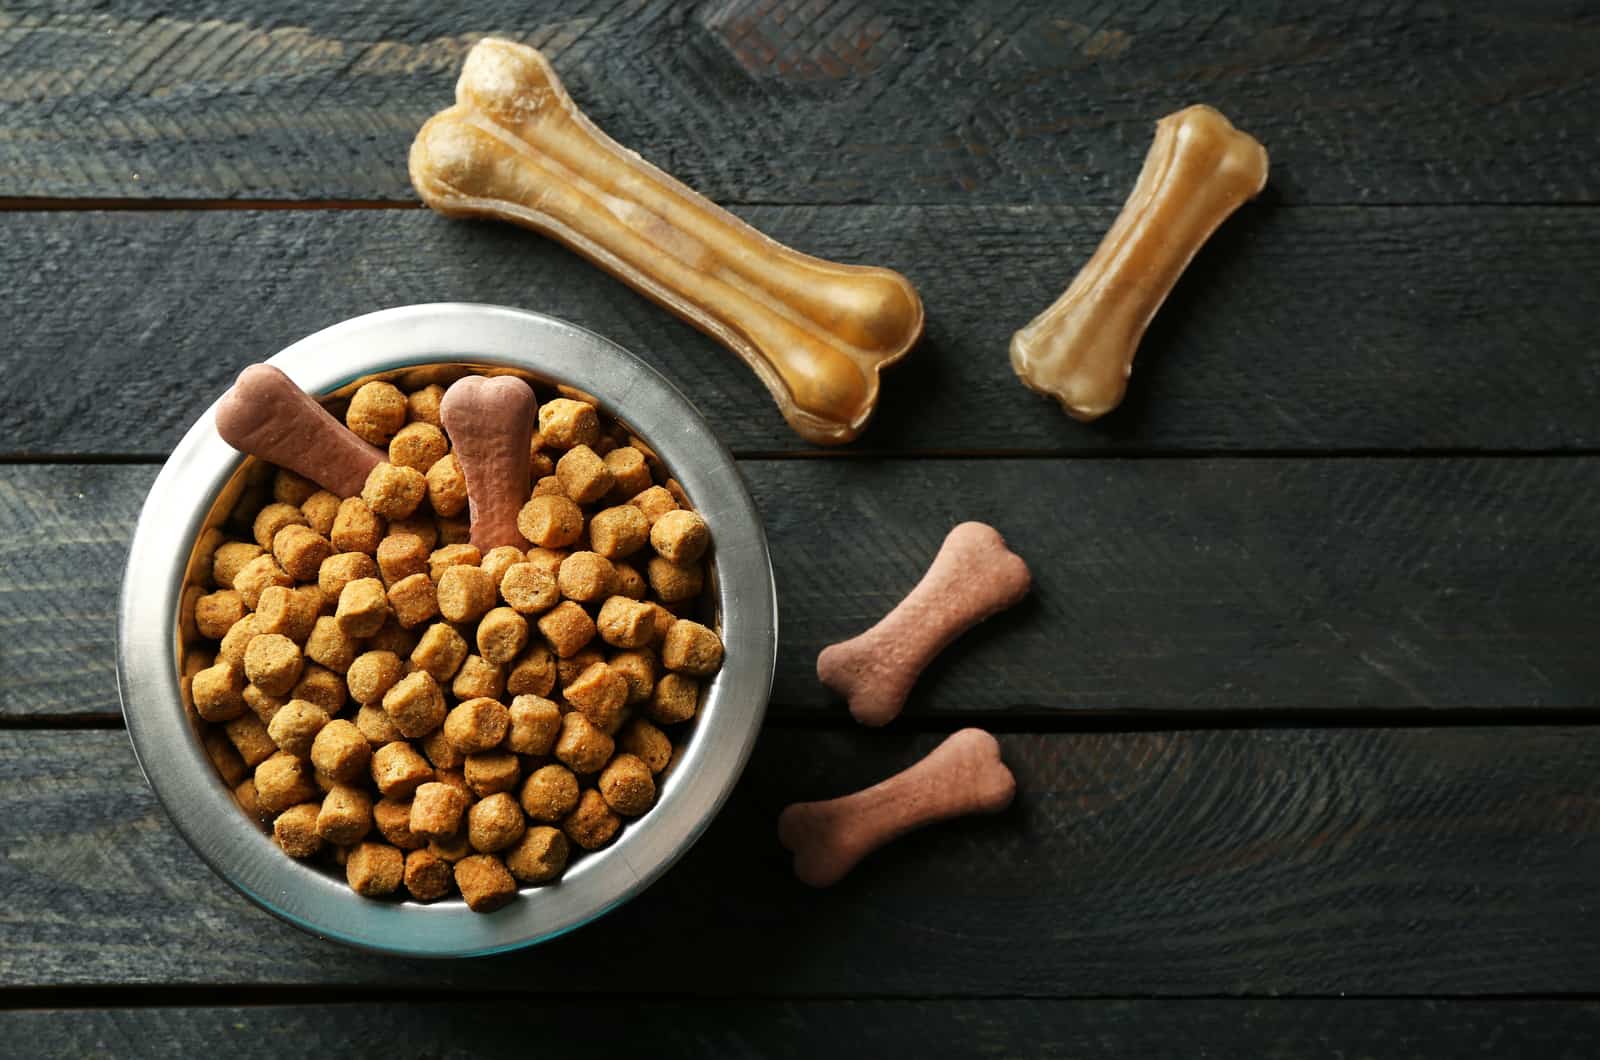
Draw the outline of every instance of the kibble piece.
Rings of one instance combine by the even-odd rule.
[[[681,509],[664,513],[651,527],[649,535],[650,543],[658,554],[675,564],[682,566],[693,564],[700,560],[710,543],[709,530],[703,518],[697,512]]]
[[[607,664],[624,678],[628,685],[627,704],[631,706],[647,702],[653,691],[656,678],[655,655],[648,648],[615,653],[607,660]]]
[[[501,861],[492,855],[479,854],[463,858],[454,865],[454,879],[469,909],[475,912],[487,913],[501,908],[516,896],[516,883]]]
[[[571,657],[557,661],[557,685],[563,688],[575,681],[588,667],[605,662],[604,654],[595,646],[591,645]]]
[[[637,601],[643,601],[648,594],[648,586],[645,579],[634,566],[626,563],[614,563],[613,594]]]
[[[244,712],[246,704],[242,695],[245,681],[243,669],[224,660],[195,674],[190,683],[191,695],[196,711],[203,719],[213,722],[224,722],[234,719]]]
[[[478,698],[462,703],[451,710],[444,722],[444,734],[463,755],[486,751],[496,746],[504,739],[509,720],[509,713],[504,705],[492,699]]]
[[[253,684],[246,684],[241,695],[246,706],[264,723],[270,723],[271,719],[287,702],[289,697],[268,694]]]
[[[298,506],[285,503],[273,503],[267,505],[258,513],[253,522],[252,533],[256,543],[264,549],[270,549],[277,534],[286,527],[293,525],[307,526],[307,519]]]
[[[558,576],[558,586],[562,595],[568,599],[580,602],[589,602],[599,600],[610,594],[614,572],[611,562],[596,553],[588,551],[578,551],[571,554],[562,562]]]
[[[305,644],[304,653],[307,658],[338,673],[346,672],[361,648],[357,639],[345,629],[334,616],[325,615],[318,618]]]
[[[517,521],[519,532],[532,544],[543,548],[556,549],[571,545],[582,534],[584,522],[582,512],[577,504],[565,496],[546,494],[533,496],[520,510]]]
[[[384,447],[406,422],[408,407],[405,396],[395,385],[382,381],[374,381],[363,385],[352,396],[344,419],[350,430],[372,445]]]
[[[331,536],[341,501],[337,495],[325,490],[319,490],[306,499],[300,506],[302,512],[311,528],[326,537]]]
[[[570,553],[571,549],[561,548],[553,549],[537,547],[528,550],[525,561],[544,571],[554,578],[558,576],[561,565]]]
[[[245,713],[225,724],[225,731],[247,768],[253,769],[279,750],[261,719],[250,713]]]
[[[245,673],[249,680],[266,692],[276,695],[288,694],[300,676],[304,661],[300,648],[290,639],[280,634],[259,634],[250,640],[245,652]]]
[[[537,623],[540,632],[559,657],[568,658],[580,651],[595,636],[595,623],[581,606],[571,601],[564,601],[556,607],[542,616]]]
[[[181,592],[178,614],[179,620],[179,640],[186,644],[194,641],[201,635],[198,629],[196,611],[201,599],[205,594],[205,587],[197,584],[187,584]]]
[[[286,526],[277,532],[272,542],[272,551],[279,564],[291,577],[300,582],[309,582],[317,579],[321,563],[335,553],[330,541],[307,526],[298,524]]]
[[[554,702],[536,695],[525,694],[514,697],[508,709],[509,725],[504,744],[507,750],[519,754],[543,756],[551,752],[561,727],[561,711]]]
[[[452,517],[467,509],[468,497],[465,477],[455,453],[450,453],[440,458],[427,468],[425,473],[429,502],[439,516]]]
[[[275,501],[300,506],[311,496],[318,491],[317,484],[287,469],[278,468],[273,477],[272,495]]]
[[[221,730],[212,728],[202,738],[202,746],[217,772],[226,784],[238,784],[245,775],[246,768],[237,751]]]
[[[472,807],[468,813],[468,838],[473,848],[481,853],[494,853],[510,847],[521,839],[526,829],[524,815],[516,800],[504,792],[488,795]]]
[[[420,633],[402,627],[392,613],[390,618],[378,633],[366,639],[363,645],[365,650],[390,652],[403,659],[407,659],[415,648],[420,639]]]
[[[305,758],[310,755],[312,745],[317,734],[329,722],[328,715],[320,707],[306,701],[291,699],[284,707],[277,711],[267,728],[269,734],[280,750]]]
[[[370,747],[375,748],[405,739],[379,704],[370,704],[361,706],[357,713],[355,723]]]
[[[317,579],[318,586],[326,597],[336,601],[348,583],[360,579],[371,579],[379,576],[379,566],[370,555],[360,552],[343,552],[332,555],[322,563],[318,570]]]
[[[650,487],[652,483],[651,472],[643,454],[631,445],[624,445],[607,452],[604,457],[604,462],[613,479],[612,496],[625,501]]]
[[[411,515],[427,495],[427,482],[422,472],[410,467],[398,466],[385,461],[377,464],[370,472],[362,489],[361,498],[374,514],[385,519],[401,519]]]
[[[405,874],[405,856],[395,847],[377,843],[362,842],[350,853],[345,864],[347,882],[353,891],[364,897],[373,898],[389,895],[397,891]]]
[[[673,750],[670,738],[653,724],[641,718],[635,718],[624,727],[617,740],[619,750],[644,762],[653,774],[662,772],[670,762]]]
[[[368,774],[372,752],[370,744],[357,725],[349,720],[337,719],[329,722],[318,731],[311,745],[310,758],[316,770],[342,783],[355,783]]]
[[[246,611],[244,599],[239,591],[227,589],[200,596],[194,605],[193,615],[197,631],[204,638],[219,640],[227,634],[231,627],[245,616]]]
[[[327,842],[346,847],[364,838],[373,828],[373,811],[371,797],[361,788],[345,784],[335,784],[324,797],[315,827],[319,836]]]
[[[554,606],[561,599],[556,577],[534,563],[522,562],[513,565],[506,569],[500,583],[499,589],[501,596],[512,609],[523,614],[534,614],[541,613]]]
[[[319,794],[304,760],[281,750],[257,765],[254,776],[258,803],[263,811],[274,814],[281,813],[294,805],[312,800]]]
[[[389,462],[397,466],[408,467],[424,474],[449,451],[449,444],[442,430],[436,426],[424,423],[411,423],[401,428],[390,441],[388,446]]]
[[[449,568],[455,566],[478,566],[482,559],[480,549],[470,544],[448,544],[431,552],[428,561],[430,578],[437,583]]]
[[[405,855],[403,880],[408,892],[419,901],[432,901],[442,897],[448,893],[453,883],[453,875],[451,865],[428,850],[415,849]]]
[[[350,695],[361,705],[380,703],[384,694],[403,676],[403,667],[398,655],[388,651],[367,651],[353,660],[346,674],[346,681]]]
[[[246,777],[234,787],[235,800],[248,817],[262,824],[270,824],[274,815],[262,811],[257,798],[255,784],[252,777]]]
[[[442,426],[440,415],[440,406],[444,393],[444,388],[438,384],[430,384],[407,395],[408,421],[425,423],[438,427]]]
[[[523,563],[525,559],[524,553],[519,549],[512,546],[497,546],[483,556],[480,566],[491,577],[497,590],[500,588],[505,574],[512,566]]]
[[[409,739],[416,739],[426,735],[442,724],[446,716],[446,705],[442,691],[433,676],[425,670],[417,670],[407,675],[394,685],[383,697],[383,708],[402,735]]]
[[[515,789],[521,777],[521,765],[516,755],[508,751],[495,750],[467,756],[463,770],[463,779],[474,796],[481,798]]]
[[[455,675],[451,685],[451,692],[457,699],[462,701],[478,698],[500,699],[505,689],[505,677],[503,667],[490,662],[478,655],[469,655]]]
[[[435,778],[437,782],[447,784],[460,792],[470,805],[473,798],[473,794],[470,787],[465,778],[464,772],[460,769],[435,768]]]
[[[656,791],[651,769],[643,760],[631,754],[623,753],[615,756],[602,771],[596,786],[609,807],[621,816],[632,817],[645,813],[655,801]]]
[[[345,680],[338,674],[317,664],[313,663],[304,667],[301,676],[289,693],[290,699],[301,699],[321,707],[330,718],[342,710],[347,699]]]
[[[340,552],[351,552],[374,553],[385,533],[385,523],[361,496],[347,498],[341,502],[330,535],[331,544]]]
[[[218,587],[225,588],[232,587],[238,574],[248,563],[264,554],[265,550],[257,544],[235,541],[222,543],[213,553],[212,572],[212,580]]]
[[[650,606],[623,596],[610,596],[600,610],[596,624],[599,635],[608,643],[618,648],[629,649],[641,648],[650,644],[654,634],[654,615]]]
[[[410,799],[420,785],[433,779],[434,772],[427,762],[408,742],[393,742],[378,748],[372,756],[371,769],[374,781],[381,795],[398,800]],[[258,775],[258,789],[261,782]]]
[[[536,479],[530,497],[535,498],[543,496],[553,496],[566,497],[565,490],[559,478],[554,474],[552,465],[551,472]]]
[[[253,611],[258,604],[261,593],[269,586],[293,587],[294,582],[271,555],[263,554],[250,561],[236,574],[233,585],[242,599],[245,607]]]
[[[427,574],[419,572],[407,576],[390,584],[387,596],[389,606],[396,620],[403,629],[410,629],[439,615],[439,606],[435,584]]]
[[[506,692],[513,696],[526,695],[544,696],[549,694],[556,684],[557,668],[553,654],[545,644],[537,643],[530,646],[519,659],[514,662],[506,678]]]
[[[686,601],[700,594],[703,587],[703,571],[699,564],[678,565],[659,555],[650,558],[646,568],[649,585],[663,603],[671,604]]]
[[[414,667],[429,674],[437,682],[442,683],[449,680],[457,672],[469,653],[469,646],[463,637],[449,624],[440,622],[431,625],[423,634],[409,658]]]
[[[343,630],[353,638],[369,637],[377,632],[391,613],[386,592],[381,581],[376,578],[361,578],[348,583],[339,596],[335,617]]]
[[[636,495],[628,502],[640,510],[652,526],[664,513],[678,509],[677,503],[669,492],[661,486],[652,486]]]
[[[563,689],[563,697],[602,731],[612,732],[620,725],[629,690],[628,682],[604,662],[596,662],[585,670],[572,682]]]
[[[611,737],[595,725],[582,713],[574,711],[563,716],[561,731],[554,749],[555,757],[577,774],[588,774],[599,771],[614,753],[614,742]]]
[[[476,633],[477,646],[482,657],[491,663],[500,664],[512,662],[521,652],[528,641],[528,624],[526,619],[509,607],[498,607],[487,612],[480,621]]]
[[[472,850],[464,829],[448,838],[429,840],[427,846],[428,851],[444,861],[453,865],[471,854]]]
[[[677,616],[660,604],[652,602],[651,606],[655,625],[655,630],[651,643],[654,647],[664,642],[666,635],[678,620]]]
[[[373,806],[373,817],[376,828],[386,841],[401,850],[418,850],[427,844],[425,839],[412,833],[409,825],[411,805],[410,800],[384,797]]]
[[[672,624],[662,645],[662,664],[669,670],[702,677],[714,674],[722,664],[724,652],[722,642],[716,633],[700,623],[683,619]]]
[[[590,542],[593,551],[610,560],[622,559],[639,550],[649,538],[650,528],[648,521],[638,507],[626,504],[602,510],[593,516],[589,525]]]
[[[668,673],[657,682],[649,702],[648,712],[653,721],[667,725],[676,724],[692,719],[697,711],[699,691],[698,683],[692,678],[676,673]]]
[[[466,795],[452,785],[436,782],[422,783],[416,790],[411,805],[410,830],[415,835],[430,839],[444,839],[454,835],[460,828],[469,801]]]
[[[436,518],[434,523],[438,536],[438,540],[441,545],[469,544],[471,535],[471,521],[466,515],[456,518]]]
[[[621,826],[621,819],[609,806],[599,792],[593,789],[582,791],[577,807],[561,821],[562,830],[573,843],[586,850],[594,850],[603,847],[612,841]]]
[[[376,552],[376,565],[385,583],[391,586],[407,577],[417,574],[425,574],[428,570],[428,552],[421,538],[413,534],[395,533],[391,531],[380,543]]]
[[[475,622],[493,607],[497,598],[496,588],[490,575],[478,567],[458,565],[445,569],[439,579],[436,592],[440,614],[449,622],[466,623]]]
[[[445,770],[459,769],[465,762],[467,756],[452,744],[441,727],[430,733],[420,741],[421,750],[438,773]]]
[[[274,820],[273,830],[275,842],[291,857],[302,859],[311,857],[321,849],[323,841],[316,828],[320,805],[312,800],[289,807]]]
[[[577,445],[592,445],[599,441],[600,428],[597,410],[591,404],[566,398],[556,398],[540,407],[538,413],[538,432],[545,446],[558,449],[568,449]]]
[[[420,511],[404,519],[391,521],[388,525],[390,535],[408,535],[417,537],[422,542],[425,553],[431,554],[438,544],[438,530],[431,512]]]
[[[614,479],[603,461],[589,446],[581,444],[573,447],[559,459],[556,465],[556,473],[567,496],[578,504],[589,504],[598,501],[608,493],[614,484]]]
[[[579,784],[572,771],[561,765],[552,764],[540,768],[530,775],[523,785],[519,801],[525,813],[534,820],[552,822],[560,820],[576,807],[579,797]]]
[[[521,840],[504,855],[506,867],[518,881],[529,884],[542,884],[558,878],[565,869],[569,859],[569,844],[565,834],[556,828],[548,826],[536,826],[527,828]]]

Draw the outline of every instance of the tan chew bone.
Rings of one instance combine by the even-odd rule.
[[[244,369],[216,407],[215,420],[218,433],[231,447],[299,474],[342,498],[360,495],[370,470],[385,459],[385,453],[356,436],[278,368],[258,363]]]
[[[792,804],[779,817],[779,839],[794,855],[794,872],[801,881],[813,887],[829,886],[842,878],[864,857],[893,839],[930,823],[965,815],[1000,812],[1010,805],[1015,793],[1015,779],[1001,759],[999,744],[988,732],[971,728],[953,734],[914,766],[874,786],[851,795],[827,801]]]
[[[905,277],[887,269],[836,264],[796,252],[768,238],[604,135],[572,102],[544,56],[532,48],[490,37],[471,49],[456,87],[456,104],[427,121],[411,147],[411,181],[427,205],[449,216],[485,216],[510,221],[555,238],[731,348],[754,370],[796,432],[819,445],[846,442],[860,434],[876,406],[880,370],[902,358],[922,332],[921,300]]]
[[[1019,602],[1028,592],[1032,579],[1025,562],[1006,547],[1003,537],[991,526],[971,521],[952,528],[924,577],[888,615],[858,637],[824,648],[816,662],[820,681],[848,699],[851,714],[863,725],[882,726],[897,716],[920,673],[944,647],[973,625]]]
[[[537,400],[529,384],[513,376],[467,376],[451,384],[440,404],[440,415],[466,482],[469,507],[471,544],[484,553],[503,545],[525,550],[529,545],[517,527],[517,515],[529,497],[531,474],[531,441],[536,426]]]
[[[1028,388],[1057,399],[1069,415],[1091,421],[1116,407],[1124,396],[1136,349],[1150,321],[1200,247],[1236,208],[1260,192],[1268,179],[1268,156],[1263,146],[1211,107],[1196,104],[1162,119],[1133,192],[1091,259],[1056,302],[1014,335],[1010,349],[1013,368]]]

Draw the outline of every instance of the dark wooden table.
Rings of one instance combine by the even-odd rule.
[[[1600,683],[1600,341],[1600,20],[1592,3],[1340,4],[877,3],[834,0],[426,2],[0,2],[0,366],[0,1053],[456,1056],[522,1045],[538,1055],[1341,1055],[1593,1055],[1600,1032],[1600,751],[1593,708]],[[134,515],[168,448],[241,367],[335,320],[385,306],[453,298],[523,305],[573,319],[641,353],[689,392],[736,453],[768,523],[780,587],[784,638],[770,723],[738,793],[698,848],[641,899],[577,934],[519,956],[440,965],[362,955],[304,936],[254,908],[207,871],[154,804],[122,734],[111,652],[117,588]],[[878,420],[856,446],[824,454],[799,442],[734,357],[549,242],[497,226],[449,222],[417,207],[403,164],[413,131],[447,99],[465,49],[491,31],[544,47],[582,106],[614,136],[785,242],[829,257],[901,268],[925,295],[928,337],[887,381]],[[1147,336],[1125,407],[1095,426],[1077,425],[1012,378],[1005,345],[1085,261],[1134,181],[1156,117],[1196,100],[1215,104],[1270,147],[1273,183],[1204,250]],[[872,622],[913,583],[947,528],[968,517],[993,522],[1034,567],[1034,597],[949,650],[889,730],[859,729],[813,678],[817,649]],[[967,723],[996,730],[1022,790],[1008,814],[913,835],[824,893],[794,883],[773,831],[780,806],[869,784]]]

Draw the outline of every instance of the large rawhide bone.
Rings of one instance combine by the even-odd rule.
[[[1199,248],[1236,208],[1263,190],[1268,176],[1268,155],[1262,145],[1210,106],[1194,105],[1161,119],[1135,188],[1090,261],[1056,302],[1014,335],[1010,347],[1013,369],[1029,388],[1057,399],[1069,415],[1091,421],[1118,406],[1125,392],[1136,349],[1148,325]]]
[[[295,472],[344,499],[359,494],[372,468],[387,458],[382,451],[357,437],[277,367],[258,363],[244,369],[216,407],[215,424],[223,440],[236,449]]]
[[[411,147],[411,181],[428,206],[450,216],[486,216],[510,221],[553,237],[728,346],[755,371],[797,433],[817,444],[845,443],[860,434],[876,406],[880,370],[903,357],[921,333],[924,309],[907,279],[888,269],[836,264],[796,252],[768,238],[608,138],[574,105],[543,55],[531,48],[491,37],[471,49],[456,87],[456,104],[427,121]]]
[[[779,817],[779,839],[794,855],[794,872],[801,881],[816,888],[831,885],[845,876],[861,859],[888,842],[926,824],[969,814],[996,813],[1010,805],[1015,793],[1015,779],[1001,759],[999,744],[988,732],[971,728],[956,732],[915,765],[861,792],[828,801],[799,803],[788,806]]]
[[[483,552],[506,545],[525,550],[529,545],[517,527],[517,515],[529,496],[531,479],[531,440],[536,426],[537,404],[533,390],[524,380],[511,376],[467,376],[451,384],[440,404],[440,415],[465,479],[468,494],[471,543]]]
[[[1025,562],[1006,547],[1003,537],[991,525],[968,521],[951,529],[928,571],[908,595],[881,621],[855,638],[826,647],[818,656],[817,673],[823,683],[847,698],[852,715],[863,724],[880,727],[897,716],[920,673],[942,649],[971,626],[1019,602],[1028,592],[1032,578]]]

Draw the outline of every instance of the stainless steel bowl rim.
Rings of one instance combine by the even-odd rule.
[[[213,406],[190,428],[156,479],[136,525],[122,589],[118,631],[118,685],[127,729],[146,780],[184,838],[223,879],[266,910],[314,934],[366,949],[407,956],[474,956],[513,950],[565,934],[627,901],[663,874],[698,838],[727,798],[747,761],[764,717],[775,667],[777,606],[769,554],[758,512],[729,454],[685,396],[641,360],[592,332],[544,314],[493,305],[442,303],[388,309],[344,321],[294,343],[269,360],[311,393],[326,393],[364,376],[427,363],[458,362],[522,369],[586,391],[623,419],[660,454],[713,529],[716,592],[728,661],[707,690],[698,726],[649,814],[628,824],[614,845],[578,859],[559,883],[528,890],[495,914],[474,914],[458,900],[430,905],[362,899],[326,872],[288,858],[243,814],[195,738],[180,698],[175,626],[188,556],[210,505],[243,459],[215,433]]]

